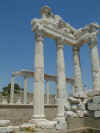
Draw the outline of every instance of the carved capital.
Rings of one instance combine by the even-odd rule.
[[[56,38],[56,47],[59,48],[64,48],[64,39],[60,38]]]
[[[88,31],[89,33],[96,32],[97,32],[97,31],[100,27],[97,23],[92,23],[87,25]]]
[[[38,29],[35,33],[35,40],[38,41],[43,41],[44,37],[44,35],[43,31]]]

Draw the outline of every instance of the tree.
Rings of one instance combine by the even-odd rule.
[[[2,88],[2,95],[5,96],[10,96],[11,87],[11,83],[9,83],[8,86]],[[19,85],[16,83],[14,85],[14,93],[19,93],[21,89]]]

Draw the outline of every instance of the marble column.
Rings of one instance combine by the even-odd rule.
[[[72,87],[72,96],[74,96],[76,91],[75,92],[75,87],[74,83],[71,83]]]
[[[49,104],[49,94],[50,96],[49,91],[49,81],[47,79],[46,86],[46,96],[47,104]]]
[[[12,74],[11,80],[11,84],[10,97],[10,104],[13,104],[14,102],[14,80],[15,76],[13,75]]]
[[[35,33],[35,58],[34,62],[35,60],[34,65],[34,92],[33,96],[34,95],[33,97],[34,109],[32,118],[33,120],[36,119],[34,120],[39,119],[43,119],[45,117],[44,110],[44,59],[43,44],[43,37],[44,39],[43,33],[39,30],[38,29]]]
[[[57,61],[56,65],[57,69],[56,67],[57,73],[57,87],[58,93],[57,91],[58,95],[57,93],[57,100],[56,98],[58,107],[57,110],[57,119],[64,119],[64,107],[65,101],[67,97],[66,92],[66,79],[65,75],[64,60],[64,55],[63,51],[64,47],[64,42],[61,38],[57,38],[56,43],[56,61]]]
[[[75,89],[75,93],[74,96],[79,97],[84,97],[83,88],[82,78],[81,71],[80,58],[79,54],[80,48],[77,46],[73,46],[72,50],[73,48],[73,53],[74,67],[74,75],[75,87],[74,85]]]
[[[24,104],[27,104],[28,103],[27,98],[27,77],[25,75],[24,80]]]
[[[97,40],[96,35],[93,36],[92,35],[89,39],[89,42],[88,42],[90,50],[91,65],[92,74],[93,86],[94,91],[95,90],[99,90],[100,92],[100,72],[99,57],[98,51]]]

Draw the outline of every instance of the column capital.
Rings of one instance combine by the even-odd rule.
[[[56,38],[55,42],[56,40],[56,47],[59,48],[64,48],[64,39],[59,37],[57,38]]]
[[[35,33],[35,40],[38,41],[43,41],[44,37],[44,32],[42,30],[38,29],[37,29]]]

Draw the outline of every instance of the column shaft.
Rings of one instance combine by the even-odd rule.
[[[46,94],[47,104],[49,104],[49,81],[47,81],[46,92]]]
[[[11,84],[10,97],[10,104],[13,104],[14,102],[14,76],[12,76],[11,79]]]
[[[73,46],[73,53],[74,67],[74,75],[75,85],[75,89],[76,93],[75,91],[75,96],[77,97],[81,96],[79,97],[83,97],[83,90],[82,77],[81,72],[80,59],[79,52],[80,48],[76,46]]]
[[[64,44],[63,40],[59,39],[57,39],[56,42],[56,50],[58,51],[56,51],[57,65],[56,63],[57,67],[56,70],[57,68],[57,90],[58,90],[57,94],[58,92],[57,97],[57,102],[58,106],[57,111],[57,117],[60,118],[64,118],[64,105],[66,97],[66,80],[65,76],[64,63],[64,53],[63,52]]]
[[[24,77],[24,104],[27,104],[28,103],[27,98],[27,77]]]
[[[34,104],[33,119],[40,119],[45,117],[44,112],[44,62],[43,47],[43,33],[42,35],[41,31],[37,31],[35,34],[35,55],[34,70],[34,96],[33,100],[34,100],[33,102]]]
[[[90,54],[91,62],[92,77],[93,83],[93,89],[95,90],[99,90],[100,92],[100,72],[99,57],[97,44],[97,40],[96,36],[97,35],[93,36],[90,38],[89,39]]]

